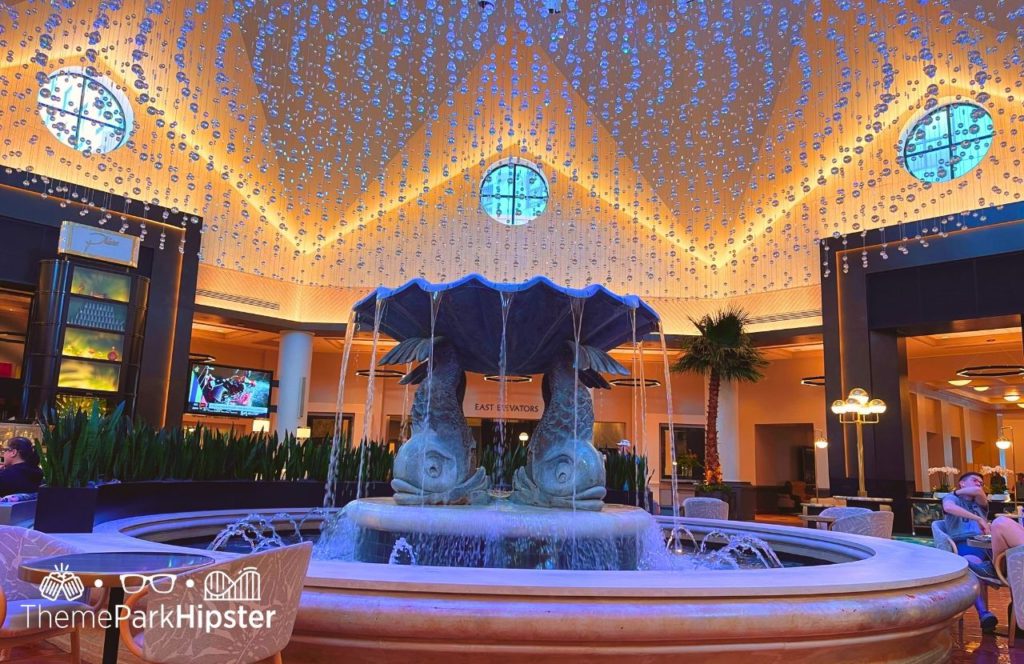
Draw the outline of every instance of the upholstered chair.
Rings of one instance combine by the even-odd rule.
[[[684,500],[683,504],[684,512],[684,516],[690,518],[696,518],[726,520],[729,516],[729,508],[728,503],[718,499],[710,497],[691,497]]]
[[[0,622],[0,651],[45,640],[65,634],[70,634],[70,661],[74,664],[80,663],[80,636],[77,628],[59,629],[46,629],[41,620],[34,620],[29,616],[56,611],[78,611],[95,609],[103,594],[93,591],[92,601],[48,600],[41,596],[39,587],[18,578],[19,567],[23,561],[79,552],[77,548],[49,535],[25,528],[10,526],[0,526],[0,605]]]
[[[852,514],[840,517],[832,524],[832,531],[891,539],[894,515],[891,511],[869,511],[865,513]],[[848,510],[857,508],[844,508]],[[843,508],[831,508],[835,509],[845,509]]]
[[[217,610],[224,614],[242,609],[250,612],[255,609],[275,611],[270,625],[224,627],[210,631],[199,625],[151,625],[136,633],[128,620],[121,623],[121,639],[132,654],[146,662],[165,664],[250,664],[258,662],[282,663],[281,652],[290,640],[312,550],[312,543],[305,543],[273,549],[202,567],[177,576],[169,592],[155,592],[148,586],[138,593],[129,596],[125,604],[133,610],[176,612],[180,606],[203,606],[205,611]]]

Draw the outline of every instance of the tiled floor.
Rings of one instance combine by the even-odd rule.
[[[1024,637],[1018,637],[1012,650],[1008,647],[1006,618],[1010,594],[1008,589],[989,591],[990,610],[998,616],[1000,620],[996,635],[982,635],[976,613],[972,608],[965,616],[964,640],[960,641],[958,629],[953,628],[954,649],[950,664],[1024,664]]]
[[[13,662],[27,664],[67,664],[69,655],[55,646],[45,643],[33,644],[6,650],[0,650],[0,662]]]

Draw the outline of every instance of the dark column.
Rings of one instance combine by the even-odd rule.
[[[180,424],[186,393],[189,348],[201,243],[201,219],[142,202],[80,187],[78,201],[67,201],[66,209],[55,196],[41,196],[48,183],[44,179],[17,171],[7,173],[0,167],[0,231],[7,253],[0,265],[0,282],[33,291],[38,282],[40,261],[57,258],[57,239],[61,222],[68,219],[80,224],[99,226],[104,213],[98,208],[79,201],[103,201],[107,210],[115,210],[129,221],[129,233],[138,235],[140,223],[147,223],[148,232],[141,242],[139,265],[131,274],[150,278],[148,310],[144,327],[144,343],[140,361],[135,413],[155,426]],[[184,234],[184,251],[179,251],[179,243]],[[37,412],[24,412],[27,417],[36,417]]]

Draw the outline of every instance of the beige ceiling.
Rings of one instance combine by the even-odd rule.
[[[1014,411],[1018,408],[1015,403],[1006,399],[1006,395],[1021,395],[1022,399],[1019,403],[1024,403],[1024,376],[977,378],[971,379],[969,384],[962,386],[951,385],[948,381],[962,379],[955,372],[966,367],[994,365],[1021,366],[1024,362],[1021,327],[1014,327],[913,337],[907,338],[908,377],[912,385],[920,386],[932,392],[947,394],[993,408]],[[986,388],[983,392],[974,388]]]
[[[96,69],[130,92],[137,122],[131,144],[106,155],[84,156],[58,143],[41,125],[36,107],[37,73],[88,62],[88,36],[103,4],[80,2],[56,16],[57,29],[45,28],[54,11],[47,2],[15,2],[2,21],[0,163],[31,169],[59,184],[83,185],[162,203],[206,218],[200,286],[209,293],[249,297],[258,304],[239,304],[214,296],[203,303],[295,320],[344,322],[351,302],[379,283],[393,286],[416,276],[449,281],[472,271],[507,282],[542,274],[570,286],[596,282],[649,297],[672,333],[688,330],[687,320],[728,299],[741,302],[767,328],[818,324],[818,237],[872,228],[1020,199],[1020,113],[1017,23],[1003,3],[870,5],[870,12],[826,3],[696,2],[670,20],[667,3],[645,3],[661,44],[634,39],[629,53],[604,41],[611,21],[622,27],[639,2],[566,1],[562,17],[516,11],[514,2],[500,2],[485,31],[479,29],[472,2],[437,5],[451,27],[416,30],[416,20],[400,21],[394,2],[374,8],[389,17],[388,32],[409,38],[398,50],[387,37],[366,35],[356,2],[308,21],[311,3],[243,2],[237,22],[227,13],[230,3],[163,2],[142,48],[137,43],[147,3],[132,0],[107,15],[94,56]],[[985,161],[967,177],[927,187],[907,174],[895,160],[900,133],[933,100],[980,98],[996,120],[997,137]],[[480,212],[479,180],[490,163],[511,155],[537,162],[551,182],[549,210],[527,226],[507,229]],[[570,43],[584,44],[591,10],[605,9],[594,51],[547,48],[559,30]],[[877,35],[883,33],[894,75],[886,90]],[[977,83],[978,57],[985,61],[990,82]],[[929,39],[934,60],[921,59],[922,39]],[[52,34],[52,48],[39,50],[40,33]],[[420,4],[396,3],[416,16]],[[570,8],[578,8],[576,23],[566,22]],[[149,100],[140,98],[140,72]]]

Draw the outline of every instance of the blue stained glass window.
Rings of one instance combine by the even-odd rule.
[[[989,113],[983,108],[972,103],[956,102],[938,107],[917,121],[905,135],[902,156],[904,167],[917,179],[930,183],[945,182],[964,175],[980,163],[990,149],[994,135],[994,123]]]
[[[536,218],[546,210],[549,194],[548,183],[535,165],[519,159],[509,159],[498,163],[490,168],[484,177],[481,187],[480,195],[482,209],[495,220],[506,225],[515,226],[523,225]]]
[[[130,134],[133,121],[133,114],[130,104],[124,94],[117,90],[113,83],[103,77],[90,75],[80,68],[70,67],[53,72],[40,90],[37,99],[41,119],[50,132],[64,144],[82,152],[105,153],[118,148],[126,142]]]

